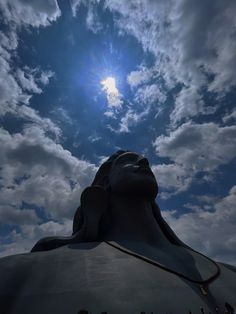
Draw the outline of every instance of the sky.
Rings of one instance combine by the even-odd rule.
[[[80,195],[84,188],[90,185],[99,166],[107,158],[119,149],[131,150],[144,155],[148,158],[159,185],[159,194],[156,200],[162,210],[162,214],[180,239],[195,249],[219,261],[236,265],[236,182],[235,178],[236,164],[236,73],[236,2],[232,0],[178,0],[129,0],[73,0],[67,1],[45,0],[0,0],[0,138],[0,256],[29,252],[36,241],[45,236],[71,234],[73,215],[80,202]]]

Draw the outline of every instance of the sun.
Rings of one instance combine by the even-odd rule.
[[[119,91],[116,85],[116,81],[114,77],[108,77],[101,81],[100,82],[102,86],[102,89],[106,94],[108,105],[108,107],[121,107],[121,106],[123,102],[121,98],[122,98],[122,96]]]
[[[101,85],[103,86],[102,89],[108,94],[114,94],[114,95],[119,93],[117,88],[116,85],[116,81],[114,77],[107,77],[107,78],[101,81]]]

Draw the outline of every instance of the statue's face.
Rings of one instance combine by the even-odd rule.
[[[111,168],[109,179],[112,191],[116,193],[122,194],[128,196],[130,195],[139,197],[137,196],[145,197],[153,200],[156,196],[158,191],[158,186],[155,177],[150,168],[148,160],[142,156],[135,153],[130,152],[126,152],[117,157],[113,164]]]

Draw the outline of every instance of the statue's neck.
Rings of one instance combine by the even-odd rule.
[[[130,198],[128,199],[114,195],[111,195],[109,210],[105,219],[105,224],[109,226],[108,228],[104,228],[104,231],[102,236],[104,240],[116,241],[120,240],[137,241],[146,243],[151,245],[160,247],[169,243],[155,219],[153,215],[152,205],[150,201],[142,199],[134,198],[135,199]]]

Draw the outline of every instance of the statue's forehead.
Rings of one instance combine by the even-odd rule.
[[[122,161],[129,160],[136,160],[141,157],[143,157],[143,156],[137,153],[133,152],[126,152],[117,157],[114,161],[114,163],[118,163]]]

